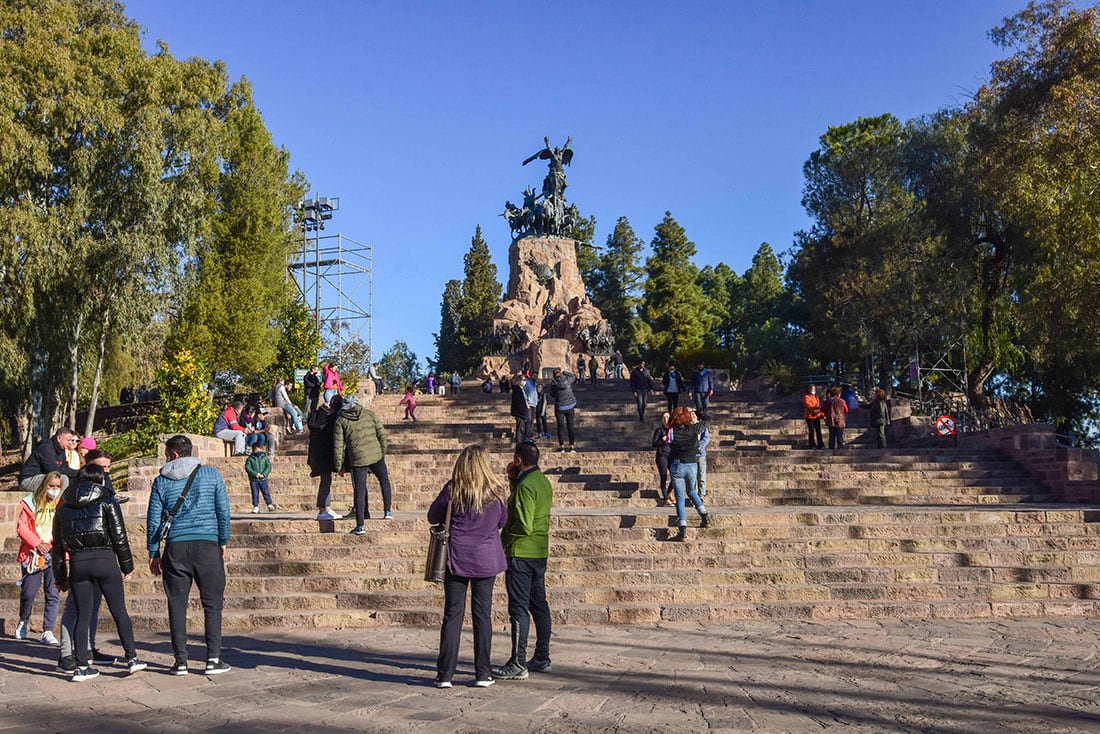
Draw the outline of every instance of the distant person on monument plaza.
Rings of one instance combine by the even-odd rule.
[[[78,615],[75,596],[70,592],[67,596],[61,621],[60,652],[57,668],[59,672],[73,673],[77,668],[74,643],[74,638]],[[98,627],[102,594],[96,589],[92,603],[92,614],[88,630],[87,647],[91,652],[90,663],[111,666],[116,662],[116,658],[100,651],[96,646],[96,634]],[[86,465],[97,465],[104,470],[104,497],[115,496],[121,505],[130,498],[116,495],[109,474],[113,457],[102,450],[97,448],[89,451],[85,454]]]
[[[576,375],[583,381],[587,372],[587,361],[585,355],[582,353],[577,356],[577,368]]]
[[[706,486],[707,464],[707,457],[706,450],[711,438],[711,433],[709,423],[709,415],[705,412],[694,415],[700,428],[699,433],[699,440],[698,469],[697,490],[700,497],[705,498],[707,493]]]
[[[133,577],[134,563],[120,506],[111,490],[107,488],[104,469],[96,463],[83,467],[62,495],[64,501],[56,507],[53,526],[54,546],[51,553],[54,577],[60,590],[70,590],[75,599],[77,614],[74,635],[76,669],[71,678],[76,683],[97,677],[100,673],[89,665],[89,632],[98,593],[106,599],[126,655],[128,671],[133,674],[148,666],[137,658],[132,622],[126,609],[124,583]]]
[[[131,404],[135,402],[135,394],[132,385],[127,385],[121,389],[119,398],[120,404],[126,405],[127,404]]]
[[[352,395],[345,398],[334,428],[333,443],[334,468],[341,477],[350,468],[354,495],[356,525],[350,533],[357,535],[365,535],[365,520],[370,518],[367,495],[367,475],[372,474],[379,480],[383,502],[383,519],[392,520],[392,490],[385,459],[387,440],[382,422],[372,411],[360,405],[356,396]]]
[[[376,394],[382,394],[384,385],[383,381],[379,373],[379,366],[377,362],[373,362],[369,367],[367,373],[367,378],[371,380],[374,383]]]
[[[547,419],[546,415],[547,411],[547,396],[542,384],[536,384],[537,402],[534,411],[535,433],[537,438],[550,438]]]
[[[16,559],[21,568],[19,618],[14,633],[14,639],[27,640],[34,603],[40,589],[44,592],[43,631],[40,642],[50,645],[59,645],[54,633],[60,606],[60,592],[55,584],[51,560],[51,552],[53,545],[53,517],[62,493],[69,483],[69,479],[55,470],[46,474],[36,490],[21,499],[18,506],[19,512],[16,522],[16,528],[20,543]]]
[[[335,364],[331,361],[324,364],[322,368],[322,377],[323,399],[325,403],[330,402],[335,395],[343,393],[344,388],[338,371]]]
[[[668,424],[670,417],[670,412],[664,412],[661,418],[661,424],[655,428],[651,441],[651,445],[655,450],[655,461],[659,476],[659,495],[658,506],[667,506],[672,499],[672,492],[669,477],[669,456],[670,452]]]
[[[511,381],[506,375],[502,375],[499,381],[499,388],[501,393],[511,393]]]
[[[461,451],[456,461],[451,478],[433,502],[427,513],[428,521],[437,525],[446,521],[449,503],[451,513],[446,575],[444,582],[445,597],[435,684],[439,688],[451,688],[456,668],[464,615],[467,587],[471,588],[471,611],[473,622],[475,682],[476,687],[489,687],[494,681],[491,674],[492,618],[492,595],[496,577],[507,568],[500,532],[508,518],[503,484],[491,469],[485,448],[472,444]]]
[[[804,414],[808,432],[808,449],[821,449],[825,447],[822,437],[821,422],[825,415],[821,408],[821,404],[816,392],[816,387],[811,384],[806,387],[803,400]]]
[[[450,377],[450,383],[453,393],[457,394],[460,390],[462,379],[457,371],[453,371]]]
[[[834,387],[829,390],[829,397],[825,405],[826,421],[829,432],[829,448],[835,450],[845,449],[843,435],[846,424],[847,405],[840,396],[840,387]]]
[[[880,387],[875,389],[874,394],[874,401],[871,407],[870,424],[875,430],[877,448],[886,448],[886,428],[890,423],[889,411],[886,391]]]
[[[304,412],[306,423],[319,405],[321,390],[321,380],[318,367],[315,364],[310,366],[303,379],[304,401]]]
[[[222,616],[226,578],[224,557],[230,534],[230,505],[224,481],[217,469],[204,465],[192,455],[193,447],[188,436],[176,435],[165,442],[167,461],[151,486],[147,516],[147,547],[150,557],[150,571],[155,576],[163,575],[163,586],[167,598],[170,630],[174,659],[171,674],[179,676],[188,675],[187,640],[187,609],[192,584],[197,585],[203,610],[206,652],[205,675],[228,672],[231,668],[221,660]],[[174,519],[162,548],[158,533],[162,521],[177,504],[190,479],[191,485]]]
[[[318,511],[317,520],[333,520],[340,519],[341,515],[331,511],[331,490],[333,475],[335,471],[334,452],[334,428],[342,406],[343,398],[337,394],[330,403],[323,404],[315,411],[309,422],[309,441],[307,461],[311,477],[320,477],[316,504]]]
[[[633,396],[635,400],[639,419],[639,422],[644,422],[649,393],[651,388],[652,378],[647,368],[644,359],[634,369],[631,373],[630,380],[630,384]]]
[[[515,420],[514,440],[518,443],[528,440],[531,432],[530,425],[530,412],[525,390],[526,378],[520,373],[516,373],[512,379],[510,414]]]
[[[555,407],[556,430],[559,443],[559,452],[575,452],[574,418],[577,401],[573,389],[577,377],[573,375],[556,367],[550,388],[550,394]],[[567,450],[564,443],[567,437],[569,445]]]
[[[685,392],[687,387],[675,364],[670,363],[665,373],[662,377],[663,392],[666,398],[668,413],[674,411],[678,406],[680,395]]]
[[[430,395],[434,395],[436,392],[436,379],[434,373],[430,372],[425,380],[425,392]]]
[[[678,532],[672,539],[678,541],[686,540],[686,499],[690,498],[701,519],[700,528],[709,527],[709,516],[704,504],[697,491],[699,443],[700,426],[692,412],[688,408],[682,407],[672,412],[669,421],[669,439],[670,451],[669,455],[671,483],[675,494]]]
[[[248,454],[246,443],[248,428],[240,423],[239,416],[243,408],[243,401],[235,401],[226,407],[216,420],[213,429],[213,435],[227,443],[233,443],[233,456],[244,456]]]
[[[712,375],[703,362],[699,362],[696,371],[692,374],[691,385],[691,391],[696,412],[708,412],[709,408],[709,400],[713,393],[714,385]]]
[[[539,448],[531,443],[516,444],[513,460],[506,468],[511,490],[507,504],[508,517],[501,536],[507,562],[506,581],[511,637],[511,655],[505,665],[494,670],[494,677],[501,679],[527,679],[529,671],[549,673],[551,669],[550,646],[552,626],[550,609],[546,598],[545,579],[547,565],[550,516],[552,503],[552,486],[538,467]],[[526,659],[529,630],[532,619],[536,630],[536,642],[532,659]]]
[[[411,420],[413,424],[417,423],[417,419],[415,415],[415,411],[417,406],[417,402],[414,388],[411,384],[406,387],[404,396],[395,407],[395,411],[404,405],[405,409],[403,420]]]
[[[621,380],[624,378],[624,360],[621,351],[616,350],[611,357],[614,369],[614,379]]]
[[[75,450],[80,438],[69,428],[60,428],[52,438],[43,440],[38,443],[31,454],[23,464],[20,471],[19,482],[20,490],[33,495],[48,473],[57,471],[71,481],[78,472],[69,463],[66,453],[67,449]]]
[[[245,471],[249,479],[250,485],[253,515],[260,512],[259,500],[262,493],[268,512],[274,512],[276,508],[271,496],[269,485],[269,479],[273,463],[261,444],[257,444],[252,446],[252,452],[246,460],[245,465]]]
[[[537,382],[530,377],[529,371],[524,373],[524,392],[525,398],[528,408],[529,423],[528,424],[528,440],[536,438],[535,434],[536,428],[536,411],[539,399]]]
[[[596,385],[597,383],[599,364],[595,355],[593,354],[590,359],[588,364],[590,379],[590,384]]]
[[[275,406],[281,409],[288,419],[287,433],[300,433],[303,429],[303,421],[302,414],[290,399],[287,386],[291,384],[290,380],[276,379],[272,389],[272,399]]]

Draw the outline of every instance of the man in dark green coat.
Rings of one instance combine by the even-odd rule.
[[[352,478],[356,519],[357,523],[351,534],[365,535],[364,519],[369,519],[366,486],[368,472],[378,478],[381,488],[384,507],[383,519],[392,520],[391,506],[392,492],[385,460],[387,442],[383,424],[373,412],[360,405],[356,396],[348,396],[344,401],[340,415],[336,420],[333,437],[335,471],[342,477],[350,467]]]

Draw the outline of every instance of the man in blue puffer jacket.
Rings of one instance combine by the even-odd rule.
[[[231,668],[220,660],[222,612],[226,582],[224,556],[230,533],[230,508],[224,479],[216,469],[201,464],[200,460],[192,456],[192,443],[186,436],[176,435],[166,441],[166,462],[151,487],[147,517],[147,546],[150,556],[150,571],[156,576],[163,574],[163,584],[168,601],[169,623],[175,660],[171,673],[175,675],[188,675],[186,613],[192,581],[198,586],[204,613],[207,660],[204,673],[208,675],[226,672]],[[157,534],[164,518],[175,506],[193,472],[194,480],[173,521],[162,554]]]

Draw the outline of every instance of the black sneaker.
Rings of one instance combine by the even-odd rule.
[[[89,667],[81,667],[74,671],[72,677],[72,681],[77,682],[81,682],[95,678],[99,676],[99,672],[95,668]]]
[[[147,663],[135,657],[127,661],[127,666],[129,673],[133,674],[147,668]]]
[[[205,668],[205,675],[213,675],[225,673],[231,670],[230,666],[216,658],[215,658],[208,661]]]
[[[186,662],[175,662],[170,669],[170,674],[177,676],[189,675],[188,663]]]
[[[59,659],[57,668],[58,672],[69,673],[75,672],[78,666],[74,655],[70,655],[68,656],[61,656]]]
[[[527,667],[516,661],[509,661],[505,665],[493,670],[493,676],[498,679],[513,680],[526,680],[529,676]]]
[[[112,665],[116,662],[116,658],[100,651],[97,649],[93,648],[92,655],[92,662],[101,665]]]
[[[530,672],[541,673],[551,673],[551,662],[548,660],[543,661],[532,659],[527,662],[527,668]]]

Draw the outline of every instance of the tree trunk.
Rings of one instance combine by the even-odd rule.
[[[88,436],[92,434],[97,406],[99,389],[101,382],[103,366],[105,358],[106,344],[110,317],[108,309],[105,313],[98,347],[96,369],[93,381],[90,400],[83,435]]]
[[[79,350],[83,324],[83,316],[79,315],[74,326],[74,332],[69,346],[70,360],[70,380],[68,400],[66,426],[75,430],[78,396],[79,360]]]

